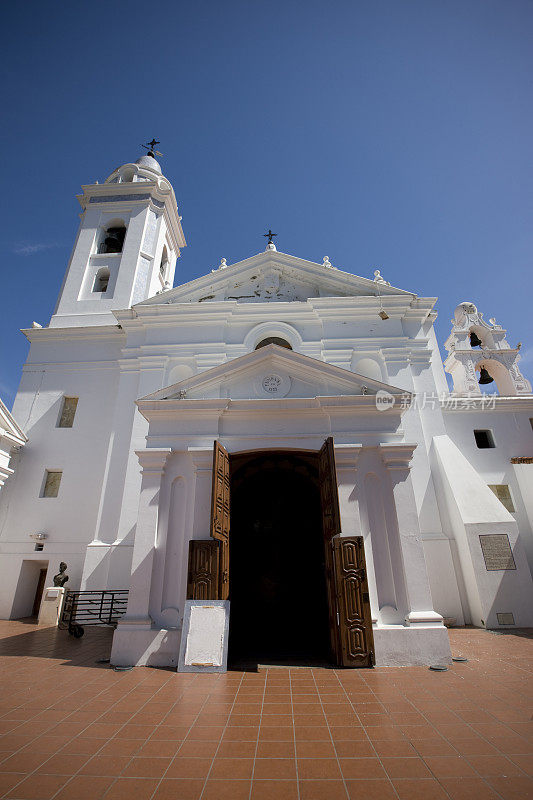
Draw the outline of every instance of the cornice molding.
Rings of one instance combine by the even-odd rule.
[[[533,411],[533,394],[502,397],[501,396],[489,397],[482,395],[475,397],[468,396],[467,394],[451,394],[446,398],[446,402],[451,402],[457,401],[457,407],[443,405],[442,409],[444,414],[450,414],[480,412],[485,413],[503,411],[521,411],[529,413]]]
[[[90,326],[53,327],[41,328],[20,329],[30,343],[48,339],[68,341],[83,339],[98,339],[100,340],[121,338],[125,339],[126,335],[119,325],[94,325]]]

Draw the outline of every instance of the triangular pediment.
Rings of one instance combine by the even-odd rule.
[[[0,401],[0,437],[4,437],[11,442],[15,444],[25,443],[28,439],[1,399]]]
[[[404,390],[357,374],[350,371],[275,345],[269,345],[188,378],[142,398],[139,403],[150,401],[199,400],[226,398],[236,400],[274,398],[306,398],[340,396],[352,396],[367,399],[379,392],[387,392],[396,399],[405,394]]]
[[[363,278],[344,271],[275,251],[265,251],[240,262],[214,270],[206,275],[144,301],[140,305],[147,305],[215,302],[229,300],[246,303],[306,301],[311,298],[331,297],[375,296],[378,292],[381,296],[397,295],[412,296],[412,293],[391,286],[384,282]]]

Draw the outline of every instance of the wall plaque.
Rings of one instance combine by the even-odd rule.
[[[178,665],[178,672],[226,672],[229,619],[229,601],[212,600],[208,601],[196,600],[187,600],[185,607]]]
[[[509,540],[507,534],[488,534],[479,536],[482,551],[487,571],[506,570],[514,570],[516,568]]]
[[[497,615],[498,625],[514,625],[515,623],[514,616],[512,612],[498,612]]]

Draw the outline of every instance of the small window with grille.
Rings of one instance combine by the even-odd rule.
[[[515,508],[513,502],[510,491],[509,486],[501,484],[502,485],[489,485],[489,487],[500,501],[505,507],[511,513],[515,512]]]
[[[77,407],[78,401],[78,397],[64,397],[63,400],[61,411],[57,427],[64,428],[72,428]]]
[[[58,496],[58,494],[62,476],[62,471],[54,470],[46,470],[41,497],[54,498]]]

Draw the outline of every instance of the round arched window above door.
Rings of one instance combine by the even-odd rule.
[[[289,342],[279,337],[267,337],[259,342],[254,349],[256,350],[269,345],[274,344],[284,348],[292,350],[292,348]]]

